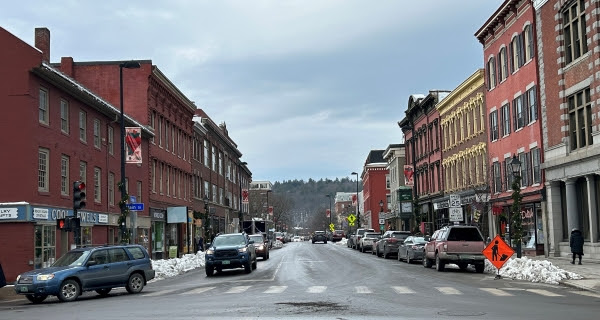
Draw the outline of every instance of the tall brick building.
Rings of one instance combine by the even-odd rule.
[[[546,174],[549,254],[557,256],[566,256],[570,254],[569,237],[572,228],[581,229],[585,240],[584,249],[585,257],[600,258],[600,216],[598,200],[600,196],[600,108],[598,104],[599,98],[600,46],[598,40],[600,33],[597,26],[600,22],[600,4],[596,1],[575,1],[537,0],[532,2],[535,8],[538,52],[540,87],[541,116],[543,130],[544,162],[542,167]]]

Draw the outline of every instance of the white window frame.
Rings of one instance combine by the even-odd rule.
[[[39,148],[38,151],[38,191],[43,192],[49,192],[49,177],[50,163],[49,165],[50,157],[50,150],[45,148]]]
[[[47,125],[49,125],[49,93],[48,89],[41,87],[40,86],[39,93],[39,112],[38,119],[40,123]]]
[[[61,131],[66,134],[70,134],[69,121],[69,103],[66,99],[61,99],[60,103],[61,121]]]

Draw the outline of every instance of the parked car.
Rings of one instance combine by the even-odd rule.
[[[244,268],[247,274],[257,267],[257,258],[254,243],[245,233],[233,233],[231,234],[221,234],[215,237],[210,247],[206,250],[205,257],[205,270],[207,276],[212,276],[215,269],[220,273],[223,269]]]
[[[399,246],[403,243],[405,239],[411,235],[411,231],[390,231],[385,232],[382,237],[377,243],[375,249],[375,253],[378,257],[382,256],[386,259],[391,255],[397,255]]]
[[[285,242],[283,233],[281,232],[275,232],[275,239],[283,243]]]
[[[300,236],[295,236],[292,238],[292,242],[301,242],[302,240]]]
[[[470,263],[474,266],[477,273],[483,273],[485,265],[485,258],[482,252],[485,247],[485,243],[482,235],[480,231],[476,226],[460,225],[453,225],[444,227],[434,232],[429,242],[425,243],[423,262],[424,268],[430,268],[435,262],[436,270],[443,271],[447,263],[454,263],[458,265],[461,270],[466,269]]]
[[[334,230],[334,232],[332,234],[332,242],[334,242],[341,241],[345,236],[344,231],[342,230]]]
[[[403,259],[410,264],[414,260],[422,260],[424,251],[424,246],[427,242],[424,237],[410,236],[403,241],[403,243],[399,247],[397,254],[398,254],[398,261],[401,261]]]
[[[251,241],[252,239],[254,242],[255,251],[256,255],[262,257],[264,261],[265,260],[269,259],[270,252],[268,251],[270,250],[269,245],[269,241],[264,234],[254,234],[249,236]]]
[[[313,245],[315,242],[322,242],[326,244],[327,242],[327,237],[325,231],[315,231],[312,237],[312,241]]]
[[[372,251],[374,247],[374,243],[380,239],[381,238],[381,234],[380,233],[370,232],[365,232],[361,238],[360,241],[360,251],[364,253],[365,252],[369,250]]]
[[[360,240],[365,232],[375,232],[375,230],[374,229],[362,228],[358,228],[351,238],[351,247],[354,249],[360,250]]]
[[[155,272],[152,268],[151,260],[145,248],[139,245],[116,245],[114,246],[90,247],[73,249],[61,257],[49,267],[30,271],[18,275],[14,288],[17,294],[22,294],[33,303],[41,303],[50,295],[54,295],[64,302],[74,301],[85,291],[95,290],[99,295],[108,295],[112,288],[124,286],[129,293],[140,293],[147,282],[155,277]]]

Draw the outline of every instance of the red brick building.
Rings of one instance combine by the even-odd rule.
[[[521,161],[521,190],[522,200],[521,213],[523,221],[523,250],[531,254],[543,254],[544,234],[542,211],[544,183],[541,167],[543,160],[540,112],[535,33],[535,13],[532,1],[506,0],[475,34],[483,46],[486,80],[486,115],[488,119],[488,172],[491,195],[491,203],[497,214],[493,228],[495,232],[504,235],[512,201],[512,190],[513,176],[510,164],[515,155]]]
[[[30,46],[4,29],[0,28],[0,59],[3,71],[0,80],[0,104],[3,116],[3,123],[0,127],[0,144],[5,151],[0,159],[0,180],[6,184],[0,195],[0,260],[8,282],[13,282],[18,274],[28,270],[47,266],[74,245],[112,244],[119,241],[119,194],[117,186],[120,169],[119,123],[114,121],[120,117],[119,109],[59,70],[50,64],[50,33],[48,29],[38,28],[35,33],[35,48]],[[55,219],[73,216],[72,186],[77,179],[86,183],[87,205],[77,213],[81,219],[81,243],[74,243],[73,234],[57,229]],[[131,185],[130,193],[143,202],[147,193],[145,179],[148,169],[147,163],[140,165],[128,165],[127,176]],[[148,139],[154,135],[145,126],[126,115],[124,125],[142,127],[142,152],[148,151]]]
[[[581,230],[585,241],[584,246],[585,257],[600,259],[600,215],[598,200],[600,196],[600,165],[600,130],[598,80],[600,52],[598,24],[600,20],[598,3],[593,1],[555,1],[537,0],[532,2],[535,8],[539,69],[540,80],[544,85],[540,87],[541,122],[543,130],[544,161],[542,167],[545,173],[547,193],[548,249],[549,254],[557,256],[567,256],[571,254],[569,243],[570,232],[574,228]]]
[[[387,168],[387,163],[383,157],[384,150],[371,150],[365,162],[361,176],[363,184],[362,197],[364,209],[362,210],[360,220],[360,226],[364,228],[371,228],[380,231],[379,216],[380,211],[387,212],[387,198],[389,191],[386,185],[386,178],[389,172]],[[380,206],[380,202],[383,202],[383,207]]]

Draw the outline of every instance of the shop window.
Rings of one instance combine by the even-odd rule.
[[[35,225],[35,237],[34,260],[34,268],[36,269],[48,267],[53,264],[56,258],[56,225]]]
[[[84,246],[88,246],[92,245],[92,227],[81,227],[81,245]]]

